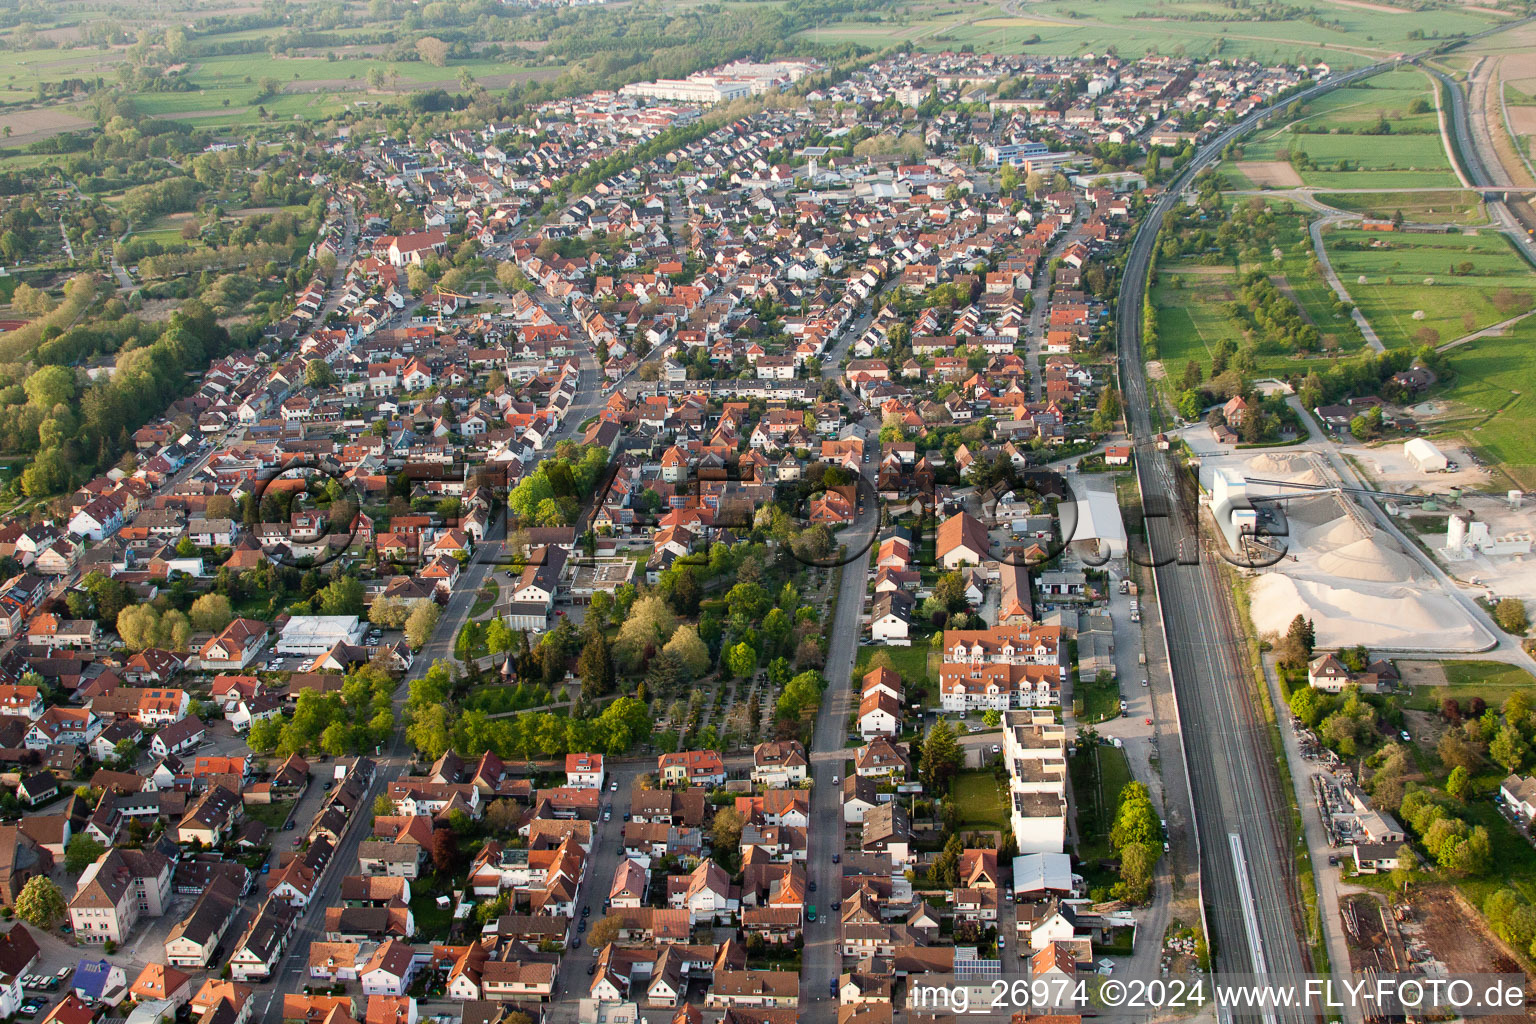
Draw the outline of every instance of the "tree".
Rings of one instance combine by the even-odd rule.
[[[44,411],[53,410],[57,405],[70,403],[76,395],[76,380],[74,371],[66,366],[50,365],[45,366],[28,376],[23,385],[23,390],[30,405]]]
[[[422,59],[428,63],[440,67],[446,65],[449,51],[448,44],[438,38],[431,36],[424,36],[417,39],[416,48]]]
[[[105,846],[84,832],[80,832],[71,837],[65,851],[65,866],[70,875],[78,876],[106,852]]]
[[[344,722],[339,720],[331,722],[322,732],[319,741],[322,751],[333,757],[345,756],[352,747],[352,731],[350,726]]]
[[[14,907],[16,914],[25,922],[45,931],[51,929],[68,911],[63,895],[58,886],[45,876],[37,875],[27,881],[15,900]]]
[[[598,590],[593,593],[587,609],[587,621],[592,622],[599,628],[605,627],[609,622],[614,606],[613,597],[608,591]]]
[[[391,816],[394,814],[394,805],[392,800],[387,793],[380,793],[375,799],[373,805],[373,814],[375,818]]]
[[[1304,654],[1305,659],[1310,660],[1315,648],[1315,629],[1311,620],[1299,614],[1292,619],[1287,631],[1287,637],[1293,641]]]
[[[1446,790],[1449,795],[1458,800],[1465,802],[1473,795],[1473,789],[1472,778],[1469,771],[1464,767],[1458,766],[1451,771],[1446,783]]]
[[[370,622],[380,627],[397,629],[403,627],[408,619],[413,607],[398,597],[378,597],[370,607],[368,617]]]
[[[1309,686],[1298,688],[1292,692],[1289,704],[1291,712],[1306,727],[1310,729],[1315,728],[1332,709],[1334,705],[1334,700],[1331,695]]]
[[[305,364],[304,379],[305,384],[312,388],[322,388],[334,385],[337,381],[336,375],[330,364],[324,360],[319,358],[310,360]]]
[[[609,914],[590,928],[588,936],[588,943],[591,948],[600,950],[616,941],[623,929],[623,918],[617,915]]]
[[[1145,902],[1150,894],[1156,865],[1160,852],[1152,843],[1130,843],[1120,851],[1120,869],[1121,881],[1115,888],[1120,896],[1130,902],[1137,903]]]
[[[1528,695],[1522,691],[1516,691],[1505,700],[1501,708],[1502,713],[1506,722],[1523,732],[1528,727],[1532,717],[1532,708],[1531,701]]]
[[[441,616],[441,608],[434,602],[425,601],[417,603],[406,620],[404,629],[407,641],[413,651],[419,651],[429,642]]]
[[[1519,730],[1507,721],[1489,745],[1489,755],[1496,762],[1512,773],[1520,768],[1529,752],[1529,747]]]
[[[1122,788],[1115,822],[1111,829],[1110,840],[1113,847],[1123,852],[1128,847],[1137,844],[1155,846],[1161,842],[1161,828],[1158,816],[1145,785],[1132,781]]]
[[[486,626],[485,641],[488,651],[492,654],[505,654],[511,651],[515,641],[511,630],[499,616],[491,619]]]
[[[631,668],[638,665],[641,657],[648,647],[659,648],[671,638],[677,627],[677,619],[671,608],[660,595],[650,594],[635,601],[624,620],[616,641],[617,653]]]
[[[929,883],[946,889],[953,889],[958,883],[959,862],[964,850],[963,844],[958,834],[951,834],[939,856],[935,860],[929,872]]]
[[[1397,850],[1397,866],[1392,869],[1389,876],[1394,888],[1406,894],[1407,888],[1417,880],[1417,873],[1416,868],[1417,860],[1410,846],[1403,844]]]
[[[130,650],[139,651],[155,646],[159,623],[159,616],[153,607],[149,605],[140,604],[122,609],[117,618],[117,630],[123,642]]]
[[[198,597],[192,604],[190,610],[190,619],[196,630],[216,633],[224,629],[234,619],[230,599],[222,594],[209,593]]]
[[[131,770],[138,758],[139,750],[137,742],[131,738],[125,738],[114,744],[113,753],[114,758],[121,770]]]
[[[23,492],[29,497],[45,497],[63,490],[69,485],[72,478],[69,466],[59,449],[50,447],[38,453],[23,472],[21,480]]]
[[[1462,733],[1454,729],[1446,729],[1437,744],[1436,751],[1442,765],[1453,770],[1460,768],[1470,773],[1478,768],[1482,757],[1480,749]]]
[[[730,673],[737,678],[748,679],[756,672],[758,655],[756,650],[743,640],[728,650],[725,660],[725,666]]]
[[[1114,429],[1120,420],[1120,405],[1116,389],[1111,386],[1105,386],[1101,392],[1099,401],[1092,418],[1092,426],[1096,432],[1105,433]]]
[[[1494,617],[1500,627],[1509,633],[1522,636],[1529,630],[1529,619],[1524,602],[1519,598],[1508,597],[1500,600],[1495,606]]]
[[[948,721],[940,720],[930,730],[923,742],[920,766],[920,774],[927,791],[933,795],[942,796],[948,793],[949,784],[961,765],[961,752],[952,727]]]
[[[721,807],[716,813],[710,830],[714,848],[718,850],[729,849],[735,850],[740,843],[741,833],[746,822],[744,815],[733,806]]]
[[[365,597],[362,582],[355,577],[348,575],[338,577],[315,594],[315,602],[320,614],[346,616],[363,614]]]
[[[594,630],[579,656],[577,666],[578,674],[583,682],[583,696],[594,698],[606,693],[612,688],[614,680],[612,661],[606,636],[599,630]]]
[[[439,827],[433,831],[429,849],[434,868],[440,875],[452,869],[458,853],[457,835],[451,827]]]

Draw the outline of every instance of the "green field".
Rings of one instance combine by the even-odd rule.
[[[1282,160],[1286,151],[1305,151],[1317,167],[1297,169],[1305,185],[1333,189],[1370,189],[1455,187],[1460,184],[1450,166],[1441,138],[1437,135],[1376,136],[1297,134],[1286,131],[1267,134],[1243,147],[1243,159],[1250,161]],[[1353,170],[1338,170],[1341,161],[1348,161]]]
[[[1478,225],[1487,223],[1479,195],[1471,191],[1426,191],[1422,192],[1358,193],[1316,193],[1314,198],[1328,206],[1372,218],[1390,219],[1394,213],[1400,213],[1408,223],[1446,223],[1464,225]]]
[[[1335,228],[1323,234],[1332,262],[1348,292],[1388,347],[1448,342],[1530,308],[1529,294],[1536,288],[1536,278],[1505,236],[1492,230],[1474,235],[1460,233],[1441,235],[1371,232],[1350,228]],[[1471,264],[1466,273],[1451,273],[1465,264]],[[1341,248],[1341,244],[1367,246],[1359,249]],[[1423,311],[1423,319],[1414,319],[1414,312]]]
[[[1519,690],[1531,694],[1536,685],[1536,679],[1519,667],[1500,662],[1474,660],[1470,661],[1449,661],[1442,664],[1448,686],[1415,686],[1411,697],[1405,703],[1406,707],[1427,711],[1438,711],[1441,702],[1448,696],[1463,701],[1475,696],[1480,697],[1491,707],[1499,707],[1508,696]]]
[[[186,77],[196,87],[193,91],[146,93],[135,97],[136,108],[150,116],[172,116],[200,124],[236,123],[256,120],[261,106],[275,119],[320,118],[338,113],[354,101],[372,99],[376,101],[394,92],[431,87],[460,91],[459,76],[465,70],[478,80],[501,86],[515,78],[525,78],[538,73],[524,65],[493,60],[463,61],[442,68],[422,62],[392,62],[365,56],[335,60],[241,54],[200,59]],[[367,82],[369,69],[377,67],[387,76],[383,92],[371,94]],[[260,98],[260,82],[269,76],[283,83],[278,95]]]
[[[1453,187],[1459,185],[1440,134],[1431,80],[1421,72],[1406,70],[1377,75],[1353,87],[1339,90],[1305,104],[1286,125],[1265,129],[1244,143],[1236,159],[1246,161],[1284,160],[1287,152],[1305,152],[1314,166],[1296,168],[1306,185],[1325,188],[1370,189]],[[1391,129],[1387,134],[1359,134],[1383,121]],[[1231,161],[1223,169],[1239,179],[1242,173]],[[1409,110],[1416,100],[1427,109],[1414,113]],[[1349,170],[1340,170],[1342,161],[1347,161]]]
[[[1200,266],[1187,262],[1158,264],[1158,279],[1150,294],[1158,312],[1158,357],[1170,376],[1170,391],[1175,390],[1186,361],[1199,362],[1204,378],[1210,377],[1212,351],[1220,339],[1242,340],[1224,306],[1235,299],[1240,274],[1233,268]],[[1359,351],[1365,342],[1350,318],[1334,313],[1335,295],[1322,278],[1313,272],[1313,257],[1304,217],[1288,203],[1275,201],[1270,204],[1284,215],[1277,247],[1283,252],[1279,264],[1267,260],[1264,266],[1318,328],[1329,350],[1308,357],[1320,361],[1332,359],[1331,353],[1348,354]],[[1260,343],[1256,349],[1253,376],[1291,376],[1306,369],[1295,353]]]
[[[1314,127],[1359,129],[1371,126],[1384,116],[1390,123],[1394,133],[1416,132],[1438,134],[1438,119],[1435,110],[1435,96],[1430,79],[1422,72],[1406,69],[1376,75],[1348,88],[1337,90],[1309,102],[1300,121]],[[1425,100],[1429,110],[1410,114],[1409,107],[1418,99]],[[1373,143],[1377,137],[1370,137],[1366,142]]]
[[[1449,403],[1448,415],[1434,424],[1434,430],[1455,434],[1475,448],[1488,462],[1501,466],[1518,485],[1528,490],[1536,487],[1536,386],[1536,317],[1518,324],[1505,337],[1485,338],[1449,351],[1454,376],[1445,388],[1437,390],[1433,396]]]
[[[1295,19],[1237,21],[1232,7],[1206,0],[1088,0],[1082,3],[1052,2],[1028,4],[1016,15],[992,0],[956,3],[926,3],[895,7],[857,22],[847,15],[842,21],[802,34],[803,38],[829,43],[909,40],[925,49],[956,49],[967,44],[983,52],[1102,53],[1112,45],[1121,56],[1138,56],[1150,52],[1192,56],[1254,57],[1262,60],[1325,61],[1335,68],[1353,67],[1391,53],[1421,49],[1427,44],[1407,37],[1415,28],[1432,37],[1478,32],[1497,19],[1477,12],[1442,9],[1394,12],[1325,2],[1296,9]]]

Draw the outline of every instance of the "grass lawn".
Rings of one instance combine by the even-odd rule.
[[[1536,377],[1536,323],[1527,319],[1503,337],[1482,339],[1450,351],[1453,378],[1434,394],[1448,403],[1448,417],[1433,424],[1434,431],[1453,434],[1465,441],[1490,463],[1501,465],[1510,478],[1526,489],[1536,488],[1536,395],[1531,394]]]
[[[324,118],[343,111],[353,100],[380,101],[417,88],[443,88],[451,92],[463,91],[457,79],[462,69],[491,86],[502,86],[510,80],[535,76],[541,72],[526,65],[486,59],[458,61],[441,68],[420,61],[394,62],[358,52],[332,60],[322,57],[276,57],[263,53],[219,55],[196,59],[186,78],[195,88],[189,91],[147,92],[133,95],[136,109],[151,116],[171,116],[201,125],[258,123],[260,106],[276,121]],[[367,83],[368,72],[377,66],[389,79],[382,93],[371,93]],[[267,77],[282,83],[276,95],[262,97],[260,82]]]
[[[1102,742],[1079,752],[1069,760],[1077,827],[1078,854],[1083,863],[1086,878],[1089,872],[1097,876],[1088,884],[1111,884],[1117,880],[1111,873],[1099,872],[1096,867],[1099,861],[1113,855],[1108,836],[1114,820],[1121,791],[1132,778],[1123,750]]]
[[[822,43],[855,42],[874,47],[907,40],[924,49],[957,49],[968,44],[978,52],[1101,53],[1112,44],[1124,58],[1155,50],[1165,54],[1175,50],[1192,56],[1252,57],[1263,61],[1326,60],[1336,67],[1349,67],[1390,53],[1420,48],[1407,33],[1422,26],[1425,35],[1471,33],[1487,26],[1494,19],[1478,12],[1442,9],[1398,13],[1366,6],[1330,2],[1298,9],[1292,18],[1276,12],[1270,20],[1234,21],[1232,9],[1210,0],[1155,0],[1098,0],[1086,5],[1057,0],[1030,5],[1022,16],[1005,9],[997,0],[979,0],[956,5],[908,4],[881,8],[879,15],[848,16],[833,25],[803,33],[805,39]]]
[[[1159,315],[1158,357],[1166,368],[1169,393],[1176,391],[1186,362],[1193,360],[1201,366],[1203,376],[1209,378],[1212,352],[1220,339],[1242,340],[1224,306],[1235,299],[1240,273],[1228,266],[1212,267],[1183,261],[1160,264],[1152,298]],[[1329,363],[1333,353],[1350,355],[1365,344],[1351,318],[1335,315],[1333,291],[1314,270],[1306,217],[1288,202],[1272,200],[1279,221],[1275,246],[1282,252],[1278,263],[1269,259],[1261,266],[1294,301],[1321,333],[1327,352],[1311,353],[1304,358]],[[1298,368],[1298,354],[1267,343],[1260,343],[1255,350],[1254,376],[1290,376],[1305,370]]]
[[[1262,132],[1241,147],[1241,159],[1252,161],[1283,160],[1286,152],[1305,152],[1314,166],[1297,169],[1306,185],[1330,188],[1405,188],[1459,185],[1439,129],[1430,79],[1421,72],[1406,70],[1373,77],[1356,87],[1340,90],[1306,104],[1290,124]],[[1387,134],[1359,135],[1360,131],[1373,127],[1384,118],[1391,131]],[[1409,114],[1408,107],[1420,99],[1427,110]]]
[[[1536,282],[1529,267],[1502,234],[1401,235],[1369,232],[1357,229],[1335,229],[1323,234],[1332,261],[1347,290],[1388,347],[1418,346],[1421,332],[1431,329],[1442,343],[1506,319],[1530,306],[1529,299]]]
[[[1073,694],[1074,709],[1081,708],[1075,713],[1080,723],[1092,724],[1119,717],[1120,713],[1121,688],[1113,678],[1101,684],[1097,679],[1080,679]]]
[[[452,905],[440,908],[435,901],[439,894],[451,896],[454,885],[451,879],[440,884],[434,875],[429,875],[412,884],[411,912],[415,922],[418,936],[427,939],[446,940],[452,924]]]
[[[894,669],[909,683],[926,684],[931,681],[927,669],[930,647],[924,640],[907,647],[887,646],[860,646],[854,678],[857,683],[869,669],[870,663],[877,652],[883,652],[889,659]]]
[[[1528,673],[1518,667],[1500,662],[1475,660],[1444,662],[1442,666],[1448,682],[1447,686],[1420,686],[1413,689],[1411,697],[1405,703],[1404,707],[1426,711],[1437,711],[1442,700],[1448,696],[1462,701],[1475,696],[1483,698],[1490,707],[1499,707],[1508,696],[1517,691],[1531,693],[1536,682]]]
[[[1401,212],[1405,220],[1412,223],[1486,224],[1478,194],[1468,191],[1426,191],[1401,193],[1317,193],[1317,200],[1327,205],[1373,218],[1390,219],[1395,212]]]
[[[960,809],[960,829],[988,829],[1001,831],[1007,823],[1008,817],[1006,797],[1007,784],[999,781],[990,770],[961,772],[953,780],[949,799]]]
[[[499,592],[499,585],[493,576],[487,576],[483,586],[478,592],[469,613],[470,618],[475,618],[487,611],[495,602]]]
[[[1356,129],[1373,125],[1384,115],[1395,132],[1438,132],[1438,122],[1434,107],[1435,99],[1431,80],[1425,73],[1409,68],[1374,76],[1348,88],[1335,91],[1308,103],[1303,118],[1312,127],[1347,128]],[[1430,108],[1414,115],[1407,110],[1416,98],[1424,100]]]
[[[264,824],[274,830],[280,829],[290,814],[295,801],[289,800],[275,802],[268,804],[250,804],[245,806],[244,811],[246,817]]]

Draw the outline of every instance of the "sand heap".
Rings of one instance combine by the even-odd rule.
[[[1332,492],[1284,503],[1290,531],[1287,546],[1289,557],[1254,580],[1253,618],[1259,632],[1283,632],[1297,613],[1313,618],[1320,646],[1366,645],[1375,648],[1431,650],[1475,650],[1490,639],[1453,598],[1440,590],[1396,539],[1345,503],[1350,500]]]
[[[1321,555],[1318,560],[1318,567],[1331,575],[1357,580],[1390,583],[1410,582],[1419,575],[1417,566],[1392,538],[1384,536],[1362,539]]]
[[[1467,651],[1481,649],[1490,639],[1452,598],[1441,593],[1424,591],[1412,586],[1319,581],[1271,571],[1254,581],[1253,617],[1258,632],[1284,633],[1295,613],[1312,617],[1319,647],[1342,647],[1365,643],[1368,647],[1432,651],[1438,650]]]
[[[1298,529],[1300,543],[1319,553],[1335,550],[1367,539],[1372,535],[1353,516],[1341,515],[1318,526],[1307,529]],[[1292,522],[1307,521],[1293,510],[1291,517]]]
[[[1256,474],[1283,474],[1288,475],[1309,470],[1310,460],[1306,455],[1290,452],[1266,452],[1253,457],[1248,462],[1248,467]]]

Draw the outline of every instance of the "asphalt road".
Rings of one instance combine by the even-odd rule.
[[[850,560],[842,569],[824,673],[829,682],[813,733],[810,756],[813,781],[807,874],[814,891],[808,895],[808,902],[818,907],[818,921],[805,925],[805,946],[802,959],[800,1019],[823,1022],[836,1020],[837,1001],[829,996],[829,983],[841,973],[840,914],[831,909],[831,901],[840,898],[842,868],[831,860],[843,850],[845,832],[840,785],[845,760],[852,752],[845,747],[848,715],[856,708],[857,696],[850,683],[857,652],[868,579],[868,547],[879,525],[878,503],[870,496],[864,501],[864,510],[839,537]]]

